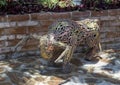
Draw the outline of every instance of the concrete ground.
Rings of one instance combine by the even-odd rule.
[[[46,61],[39,57],[33,56],[35,57],[23,57],[15,59],[6,60],[0,61],[0,85],[120,85],[120,54],[113,51],[103,51],[105,52],[100,52],[99,55],[103,58],[96,61],[87,61],[85,60],[81,57],[77,55],[73,58],[72,62],[73,66],[73,69],[71,73],[65,74],[61,72],[61,68],[55,67],[46,66]]]

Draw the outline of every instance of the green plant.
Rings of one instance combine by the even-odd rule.
[[[6,0],[0,0],[0,9],[3,5],[4,7],[7,3]]]
[[[47,7],[51,9],[56,7],[56,6],[59,1],[60,0],[38,0],[39,3],[45,7]]]
[[[62,7],[60,8],[71,7],[69,6],[74,7],[75,6],[73,2],[73,0],[61,0],[60,2],[59,0],[58,6]]]
[[[120,0],[82,0],[82,4],[83,4],[85,9],[99,10],[103,9],[107,9],[120,8]]]
[[[112,0],[105,0],[103,1],[107,4],[110,4],[114,1]]]

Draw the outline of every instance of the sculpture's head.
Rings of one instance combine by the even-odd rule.
[[[55,57],[59,56],[61,52],[61,48],[55,44],[55,41],[54,36],[51,32],[51,34],[48,34],[41,36],[40,40],[39,38],[40,42],[39,40],[40,44],[40,49],[41,57],[47,60],[56,59]]]
[[[87,30],[90,31],[99,31],[100,27],[99,29],[99,20],[97,19],[85,19],[78,22],[78,24],[80,24],[85,25]]]
[[[100,29],[99,24],[99,20],[97,19],[83,19],[85,20],[81,20],[80,23],[81,24],[87,26],[85,28],[89,31],[91,32],[91,37],[96,40],[99,39],[100,34],[99,31]]]
[[[51,53],[53,49],[52,42],[53,36],[51,35],[45,34],[47,35],[41,35],[31,34],[31,38],[32,37],[39,40],[39,44],[41,57],[43,57],[45,59],[49,59],[53,56],[51,54],[53,53]]]
[[[55,41],[54,36],[52,33],[50,34],[48,34],[41,36],[40,40],[39,38],[40,42],[39,40],[40,44],[40,49],[41,57],[47,60],[52,60],[52,61],[56,60],[59,55],[61,54],[64,49],[57,45],[56,45],[54,41]]]
[[[88,29],[93,30],[99,30],[98,19],[93,19],[95,20],[88,20],[88,22],[86,22],[86,24],[88,28]]]

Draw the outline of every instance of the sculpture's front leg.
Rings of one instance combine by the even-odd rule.
[[[53,62],[58,63],[59,61],[59,60],[66,56],[69,52],[70,48],[70,46],[66,46],[65,50],[61,53],[61,55]]]
[[[77,40],[76,36],[73,36],[71,40],[72,40],[71,45],[72,46],[67,45],[65,46],[66,48],[65,49],[61,54],[55,61],[56,62],[62,58],[63,58],[63,71],[64,73],[68,73],[71,72],[72,68],[71,69],[72,65],[71,66],[70,61],[73,55],[74,51],[76,47]],[[64,43],[63,42],[63,44],[64,44]]]
[[[58,63],[62,58],[63,61],[62,72],[67,73],[71,72],[72,68],[70,62],[71,59],[75,48],[75,46],[71,46],[64,44],[66,43],[58,42],[57,41],[53,44],[60,46],[61,46],[66,49],[60,54],[60,56],[53,62]]]
[[[64,57],[63,62],[63,72],[66,73],[70,73],[72,70],[72,63],[71,65],[70,61],[73,55],[74,49],[75,51],[75,46],[70,46],[66,56]]]

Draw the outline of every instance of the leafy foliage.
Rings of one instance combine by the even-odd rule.
[[[45,7],[47,7],[51,9],[56,7],[57,3],[60,1],[58,0],[39,0],[37,1]]]
[[[54,9],[54,8],[59,6],[61,8],[70,7],[74,7],[74,5],[73,0],[38,0],[38,2],[46,8],[46,7],[50,9]]]
[[[75,6],[73,2],[73,0],[61,0],[60,2],[59,0],[58,6],[62,7],[60,8],[70,7],[74,7]]]
[[[0,0],[0,7],[5,6],[7,4],[6,0]]]
[[[74,2],[78,0],[0,0],[0,14],[17,14],[32,13],[43,11],[47,11],[60,12],[68,11],[79,10],[96,10],[111,9],[120,8],[120,0],[79,0],[79,2],[77,2],[77,4]]]
[[[116,8],[120,8],[120,0],[82,0],[82,2],[84,6],[85,9],[90,9],[94,10],[99,9],[109,9]]]

